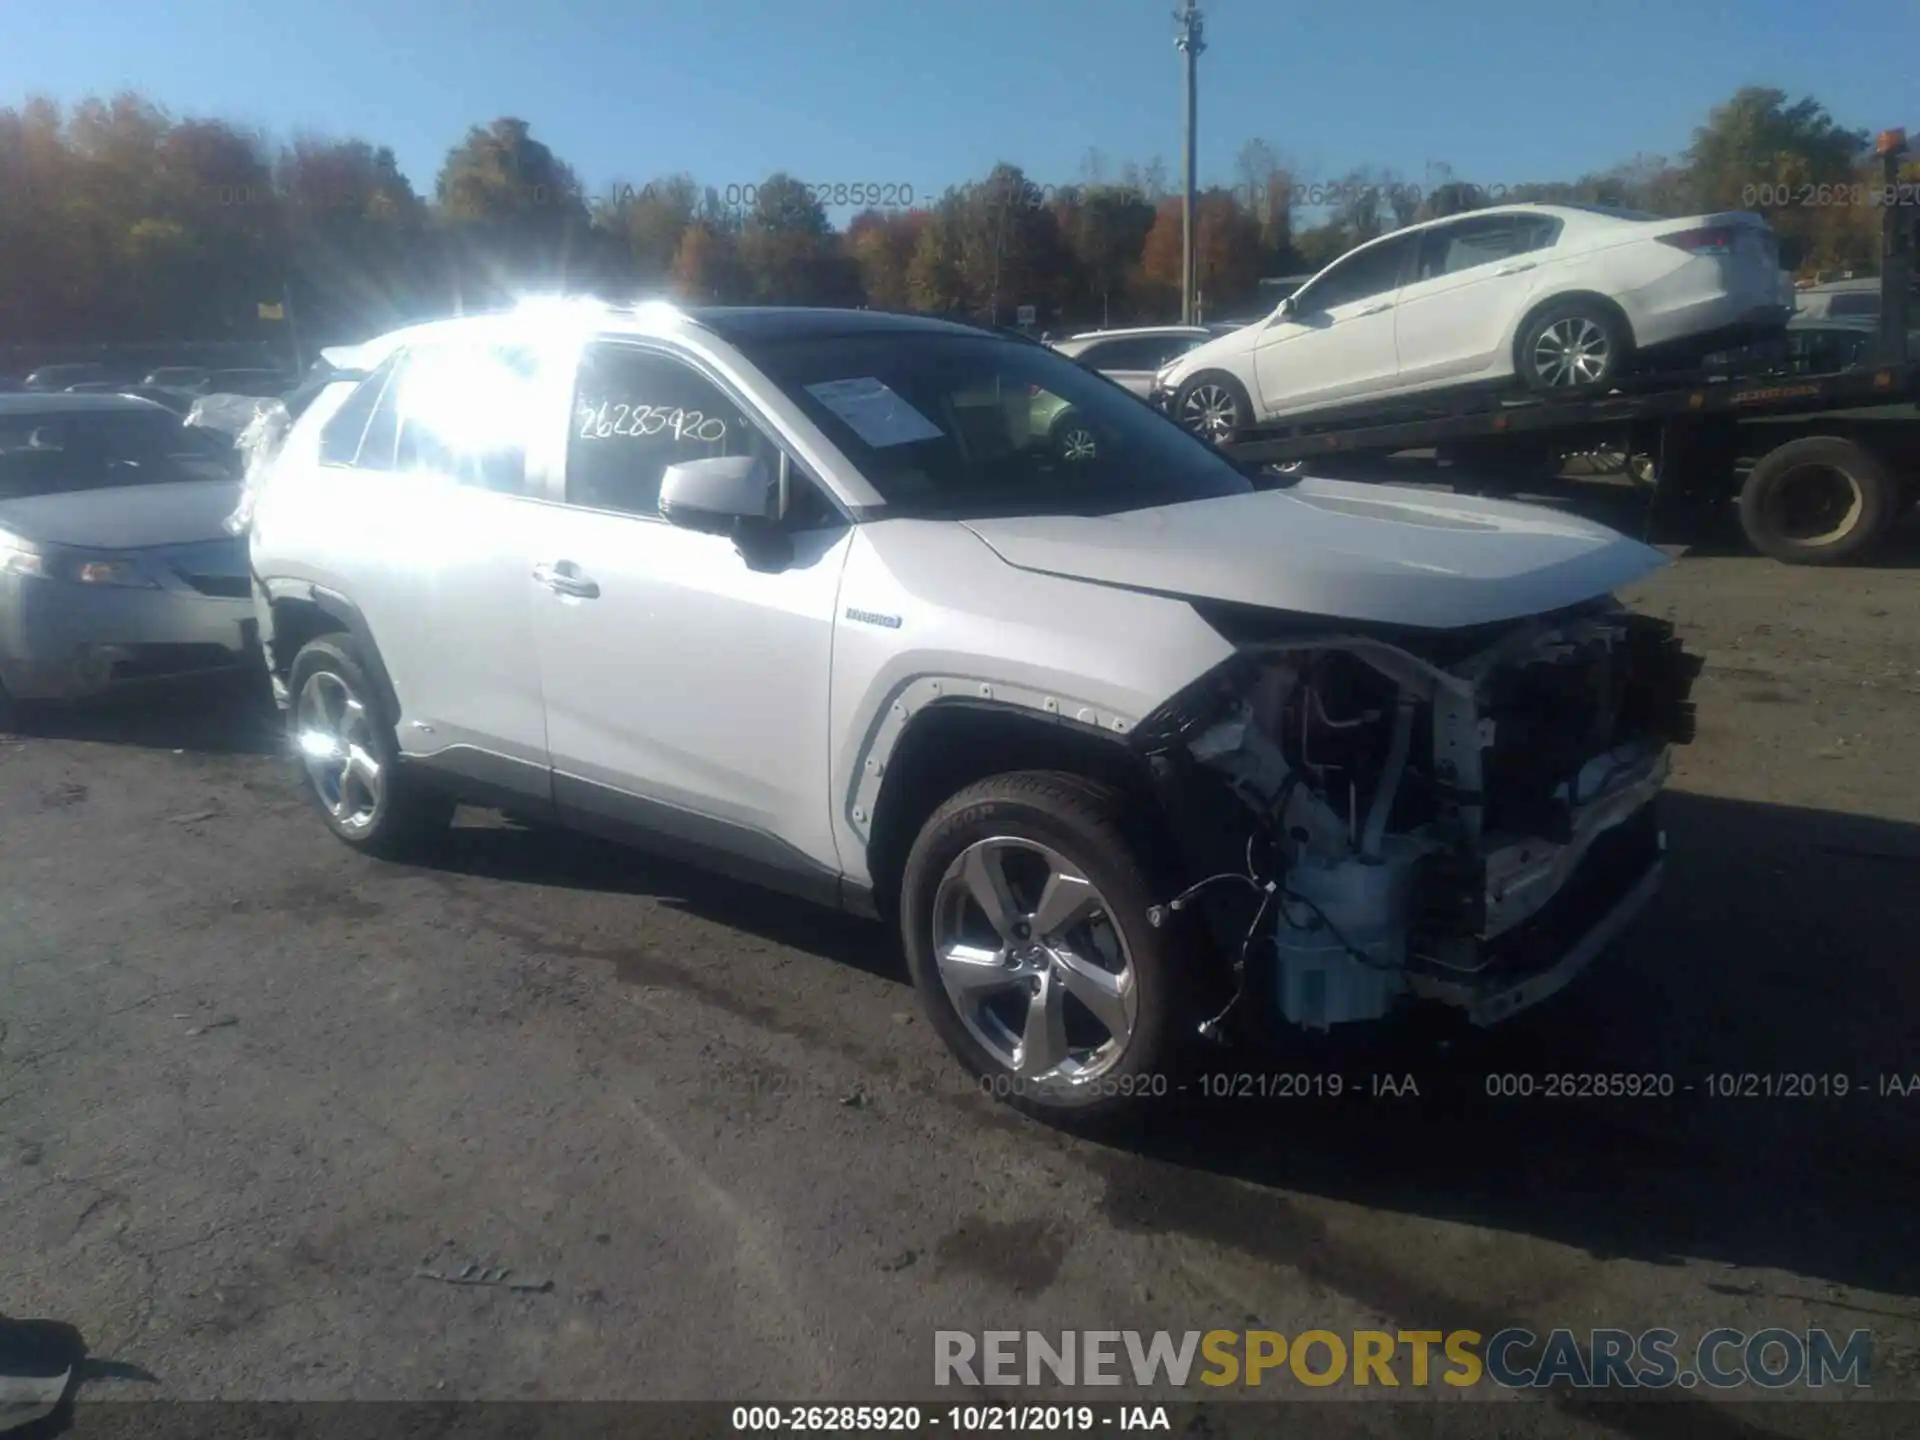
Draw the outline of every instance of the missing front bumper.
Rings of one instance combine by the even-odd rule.
[[[1462,1010],[1471,1024],[1484,1027],[1505,1021],[1557,994],[1593,963],[1611,944],[1657,893],[1665,865],[1657,861],[1558,961],[1547,968],[1517,980],[1495,977],[1473,980],[1450,980],[1418,974],[1408,976],[1411,994]]]
[[[1526,920],[1494,939],[1481,942],[1480,963],[1472,970],[1414,969],[1407,975],[1410,994],[1461,1010],[1474,1025],[1497,1024],[1557,993],[1593,962],[1655,895],[1663,872],[1666,841],[1651,801],[1589,841],[1582,862],[1559,891]]]

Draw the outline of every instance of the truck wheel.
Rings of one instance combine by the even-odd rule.
[[[1151,925],[1147,912],[1164,896],[1150,881],[1150,863],[1123,826],[1118,792],[1069,773],[1027,771],[994,776],[961,790],[932,814],[911,850],[902,879],[901,925],[909,968],[933,1027],[987,1093],[1043,1118],[1092,1121],[1121,1115],[1173,1090],[1168,1072],[1185,1010],[1175,928]]]
[[[1836,564],[1855,557],[1872,544],[1895,513],[1895,482],[1885,466],[1873,452],[1852,439],[1836,436],[1814,436],[1791,441],[1767,453],[1752,468],[1742,488],[1738,508],[1741,525],[1751,543],[1763,554],[1793,564]]]
[[[1253,408],[1245,388],[1232,376],[1219,371],[1204,371],[1187,380],[1177,391],[1171,414],[1184,428],[1216,446],[1230,441],[1235,431],[1252,423]]]
[[[355,639],[337,632],[310,641],[296,656],[288,679],[293,702],[288,714],[290,740],[308,792],[331,831],[354,848],[385,858],[402,858],[448,827],[456,804],[451,796],[426,786],[401,769],[391,716],[384,716]]]

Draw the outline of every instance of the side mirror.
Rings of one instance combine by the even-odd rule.
[[[661,517],[674,526],[704,533],[733,534],[739,521],[769,523],[780,519],[779,484],[761,459],[754,456],[723,456],[688,461],[668,466],[663,474],[658,503]]]
[[[1269,320],[1268,324],[1277,324],[1295,317],[1298,308],[1294,296],[1288,296],[1279,303]]]

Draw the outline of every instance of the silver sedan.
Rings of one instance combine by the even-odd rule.
[[[254,625],[244,541],[224,528],[240,496],[237,457],[227,437],[191,430],[163,406],[124,396],[90,394],[0,395],[0,707],[12,700],[72,700],[132,681],[237,666],[252,649]]]

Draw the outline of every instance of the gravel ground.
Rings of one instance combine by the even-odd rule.
[[[901,1398],[930,1394],[933,1329],[1631,1327],[1872,1328],[1875,1396],[1920,1397],[1920,1233],[1912,1224],[1920,1100],[1880,1097],[1880,1077],[1920,1073],[1919,874],[1920,546],[1906,538],[1872,569],[1798,571],[1737,554],[1690,554],[1630,597],[1673,619],[1705,657],[1699,742],[1682,753],[1667,814],[1672,859],[1664,893],[1613,955],[1562,1000],[1469,1052],[1343,1060],[1351,1089],[1375,1071],[1415,1077],[1420,1097],[1186,1105],[1123,1142],[1079,1141],[1023,1120],[964,1087],[923,1021],[888,937],[875,928],[601,846],[467,812],[444,860],[419,868],[364,861],[328,837],[233,697],[196,693],[60,717],[0,743],[0,1313],[68,1324],[103,1368],[87,1394],[198,1399]],[[1516,1402],[1562,1429],[1636,1436],[1837,1433],[1839,1405],[1767,1405],[1762,1422],[1693,1397],[1678,1428],[1662,1407]],[[1672,1073],[1680,1092],[1666,1101],[1489,1100],[1483,1077],[1501,1070]],[[1847,1099],[1712,1098],[1705,1077],[1719,1071],[1845,1075]],[[1344,1405],[1341,1429],[1389,1434],[1396,1408]],[[506,1267],[517,1288],[441,1283],[467,1265]]]

